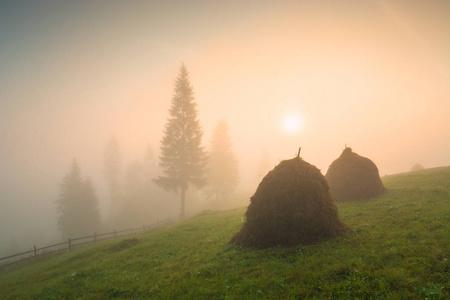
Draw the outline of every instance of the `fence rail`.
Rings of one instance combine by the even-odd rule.
[[[129,235],[141,233],[158,228],[170,226],[174,221],[170,218],[146,226],[145,225],[139,228],[133,228],[117,231],[115,228],[112,232],[96,234],[95,232],[94,235],[80,237],[70,238],[67,241],[39,248],[38,249],[35,245],[31,250],[8,256],[0,258],[0,269],[25,261],[33,259],[54,253],[66,251],[70,251],[74,249],[104,241]]]

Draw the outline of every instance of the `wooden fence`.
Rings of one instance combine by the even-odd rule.
[[[0,269],[28,260],[34,260],[40,257],[43,258],[48,255],[60,252],[70,251],[77,248],[94,244],[100,242],[133,234],[141,233],[161,227],[167,227],[173,223],[173,219],[169,218],[147,226],[117,231],[115,229],[111,232],[98,234],[94,232],[94,235],[74,238],[68,238],[67,241],[44,247],[40,248],[34,246],[31,250],[24,252],[0,258]]]

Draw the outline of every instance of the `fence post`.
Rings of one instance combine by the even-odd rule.
[[[68,251],[71,251],[71,240],[72,239],[68,238]]]
[[[95,231],[94,236],[94,243],[98,242],[97,241],[97,234]]]
[[[35,245],[34,247],[34,255],[35,259],[37,255],[37,250]]]

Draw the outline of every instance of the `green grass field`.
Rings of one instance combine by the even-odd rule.
[[[450,166],[384,177],[383,182],[390,192],[380,198],[338,204],[339,216],[350,228],[347,234],[336,239],[313,245],[284,248],[279,247],[262,250],[248,249],[230,245],[229,240],[242,226],[245,208],[221,212],[209,211],[176,226],[121,240],[117,240],[63,254],[51,259],[0,272],[0,299],[79,299],[128,298],[155,299],[302,299],[306,298],[381,299],[450,299],[449,245],[450,241]]]

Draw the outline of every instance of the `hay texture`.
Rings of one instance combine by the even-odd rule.
[[[260,248],[280,245],[289,246],[300,244],[308,244],[338,236],[345,231],[345,227],[338,217],[337,208],[331,197],[327,183],[324,177],[317,168],[298,157],[292,159],[283,161],[279,164],[263,178],[251,200],[250,204],[245,215],[246,219],[244,224],[240,231],[232,238],[231,242],[239,245]]]
[[[369,198],[378,196],[386,192],[387,190],[383,185],[380,178],[378,169],[374,163],[369,159],[352,152],[352,148],[346,147],[339,158],[332,162],[325,176],[328,182],[330,188],[330,192],[334,200],[337,201],[356,200]]]

